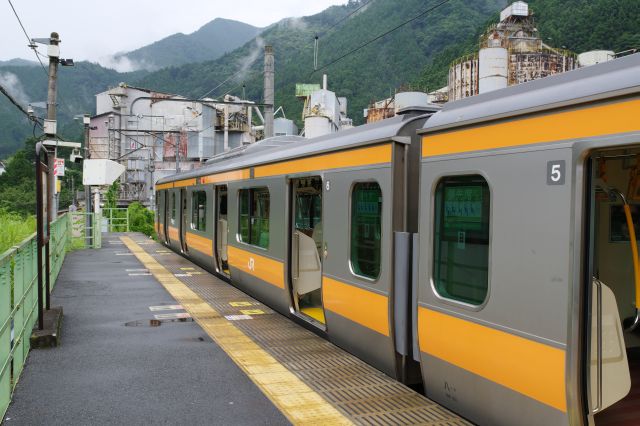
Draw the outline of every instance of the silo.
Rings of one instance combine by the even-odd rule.
[[[594,50],[592,51],[585,52],[578,55],[578,62],[580,67],[584,67],[594,65],[600,63],[609,61],[615,58],[615,54],[613,51],[603,50]]]
[[[479,94],[508,87],[507,86],[508,78],[508,53],[507,49],[500,47],[489,47],[479,50]]]
[[[420,92],[400,92],[395,95],[395,113],[397,114],[400,110],[411,107],[425,107],[429,105],[429,97],[426,93]]]
[[[305,137],[309,139],[325,135],[334,132],[334,127],[327,116],[306,116],[305,119]]]

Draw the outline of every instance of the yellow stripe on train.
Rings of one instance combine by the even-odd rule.
[[[213,257],[213,244],[212,240],[205,237],[200,236],[196,234],[187,232],[186,235],[186,240],[188,249],[194,249],[210,257]]]
[[[418,325],[419,345],[421,351],[501,385],[566,413],[565,374],[565,351],[561,349],[462,319],[421,307],[418,309]]]
[[[324,308],[359,324],[375,331],[385,336],[390,336],[389,325],[389,316],[388,297],[348,284],[324,276],[322,289]]]
[[[256,178],[297,173],[336,169],[341,168],[390,163],[392,159],[392,146],[390,143],[371,147],[354,149],[330,154],[321,155],[295,160],[286,161],[262,166],[258,166],[254,168],[254,175]]]
[[[492,124],[487,124],[467,129],[446,131],[424,135],[422,139],[422,156],[425,157],[521,146],[550,142],[640,131],[640,122],[637,118],[640,110],[640,100],[632,100],[556,113]]]
[[[254,276],[270,284],[282,289],[285,289],[284,276],[284,266],[282,262],[275,260],[229,245],[227,248],[229,265],[236,268],[246,273]]]

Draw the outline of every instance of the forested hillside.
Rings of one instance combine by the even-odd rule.
[[[547,44],[557,47],[564,47],[576,53],[602,49],[618,52],[633,48],[640,48],[640,0],[528,0],[529,8],[533,11],[540,35]],[[415,84],[434,88],[441,87],[447,84],[448,65],[458,57],[478,49],[478,38],[487,26],[483,25],[479,28],[463,42],[444,50],[437,55],[432,63],[427,65],[416,79]],[[496,11],[489,21],[496,22],[499,15]]]
[[[332,28],[336,23],[366,2],[362,1],[350,1],[348,5],[332,7],[319,14],[304,18],[284,20],[262,32],[259,38],[215,61],[170,68],[145,76],[138,84],[145,86],[192,96],[201,96],[245,66],[246,72],[213,92],[212,96],[219,96],[232,89],[239,95],[240,85],[245,84],[248,98],[262,100],[262,45],[269,44],[274,46],[276,62],[276,104],[284,106],[288,115],[298,119],[302,105],[294,96],[295,83],[320,82],[322,72],[329,74],[329,87],[341,96],[348,96],[350,116],[361,123],[362,111],[372,99],[387,96],[399,86],[413,80],[420,70],[445,48],[464,42],[493,13],[505,4],[505,0],[482,0],[471,2],[453,0],[422,18],[418,19],[354,54],[319,72],[313,73],[313,42],[315,33],[319,35],[319,66],[332,62],[336,58],[438,3],[437,1],[411,0],[374,0],[349,18]]]

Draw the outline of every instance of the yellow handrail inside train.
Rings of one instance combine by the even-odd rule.
[[[633,221],[629,204],[625,203],[624,208],[629,234],[631,246],[634,271],[635,291],[635,303],[636,309],[640,309],[640,265],[638,259],[638,250],[635,229]]]

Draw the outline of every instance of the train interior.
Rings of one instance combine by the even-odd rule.
[[[292,232],[290,272],[292,283],[291,289],[296,312],[313,321],[320,324],[326,324],[322,302],[322,246],[323,242],[322,229],[322,179],[317,176],[291,180],[292,196]]]
[[[596,425],[640,425],[640,312],[637,308],[640,296],[635,293],[640,290],[640,268],[638,264],[637,241],[640,236],[640,148],[609,151],[596,152],[591,159],[592,182],[591,189],[591,241],[590,254],[592,273],[591,336],[590,365],[588,369],[591,405]]]

